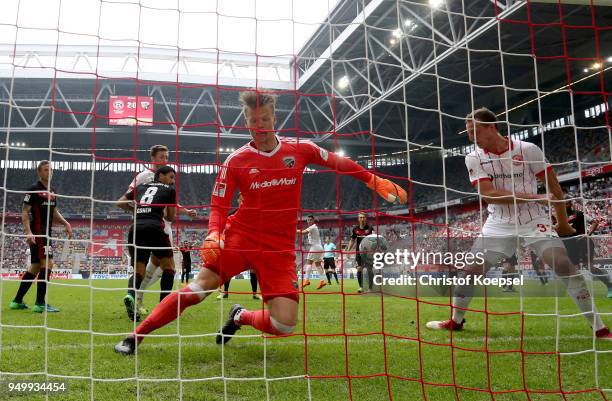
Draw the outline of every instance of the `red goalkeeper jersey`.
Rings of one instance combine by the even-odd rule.
[[[212,193],[209,232],[223,232],[234,193],[238,189],[243,197],[242,203],[236,213],[229,218],[229,225],[252,239],[255,247],[261,249],[262,243],[267,250],[293,250],[300,202],[303,171],[308,164],[317,164],[353,177],[365,182],[370,180],[371,174],[362,167],[349,159],[331,153],[309,141],[290,138],[277,137],[278,145],[271,152],[262,152],[255,148],[252,141],[231,154],[221,167]],[[328,188],[319,188],[323,195]]]

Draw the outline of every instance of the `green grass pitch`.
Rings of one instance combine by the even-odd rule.
[[[554,313],[575,314],[579,312],[568,298],[526,298],[522,299],[524,312],[552,316],[525,316],[523,342],[521,342],[521,315],[488,315],[488,338],[484,313],[467,313],[466,331],[453,333],[454,348],[449,347],[449,332],[429,332],[423,327],[427,320],[449,318],[449,308],[391,296],[322,294],[312,289],[300,302],[300,321],[294,337],[265,339],[250,327],[239,331],[243,338],[235,338],[223,348],[214,344],[214,335],[224,320],[231,303],[239,302],[249,308],[262,307],[247,294],[233,294],[221,304],[215,293],[201,304],[187,309],[180,320],[154,333],[163,337],[147,338],[134,358],[114,354],[113,345],[134,327],[127,318],[122,303],[124,280],[92,281],[83,280],[57,281],[50,284],[48,296],[51,304],[62,309],[59,314],[40,315],[27,311],[10,311],[8,306],[17,288],[17,282],[0,282],[2,295],[0,353],[0,371],[4,382],[0,394],[2,400],[45,400],[42,394],[7,394],[6,381],[45,381],[45,369],[50,381],[64,381],[69,388],[65,393],[49,395],[54,400],[267,400],[289,401],[298,400],[415,400],[580,401],[612,399],[612,377],[612,344],[594,343],[590,329],[582,316],[555,318]],[[497,312],[520,311],[520,297],[487,299],[487,310]],[[606,323],[612,324],[612,300],[605,298],[602,286],[596,282],[597,303]],[[234,280],[231,291],[248,291],[247,280]],[[146,306],[152,310],[158,298],[157,294],[146,294]],[[347,294],[355,294],[356,282],[347,279],[344,286]],[[34,285],[24,301],[33,305],[36,290]],[[484,308],[484,299],[474,299],[471,308]],[[447,298],[428,298],[427,301],[447,303]],[[341,288],[335,285],[324,289],[337,291]],[[580,392],[597,387],[602,391]],[[570,394],[559,395],[560,388]],[[561,354],[547,354],[558,349]]]

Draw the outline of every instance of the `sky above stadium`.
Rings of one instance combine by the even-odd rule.
[[[71,45],[136,46],[138,40],[144,46],[174,48],[178,47],[185,50],[210,49],[264,55],[289,55],[296,54],[339,0],[120,0],[2,0],[2,11],[0,15],[0,38],[1,43]]]

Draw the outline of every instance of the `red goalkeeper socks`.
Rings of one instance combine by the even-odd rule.
[[[287,334],[278,330],[271,321],[270,314],[269,310],[260,310],[252,311],[244,310],[239,313],[237,323],[240,325],[248,325],[267,334],[280,335]]]
[[[148,334],[153,331],[168,324],[173,321],[188,307],[199,303],[203,298],[202,294],[195,293],[191,288],[186,287],[177,292],[174,292],[167,296],[158,304],[147,318],[136,328],[135,333],[138,337],[139,341],[143,341],[141,336]],[[179,295],[180,297],[180,306],[179,303]]]

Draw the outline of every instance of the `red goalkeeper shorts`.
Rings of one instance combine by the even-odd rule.
[[[296,267],[295,250],[266,250],[260,238],[256,239],[247,233],[233,228],[225,230],[224,246],[217,261],[213,263],[205,263],[204,267],[209,269],[220,275],[222,283],[238,274],[249,269],[255,270],[264,301],[277,297],[284,297],[299,301],[298,285]]]

